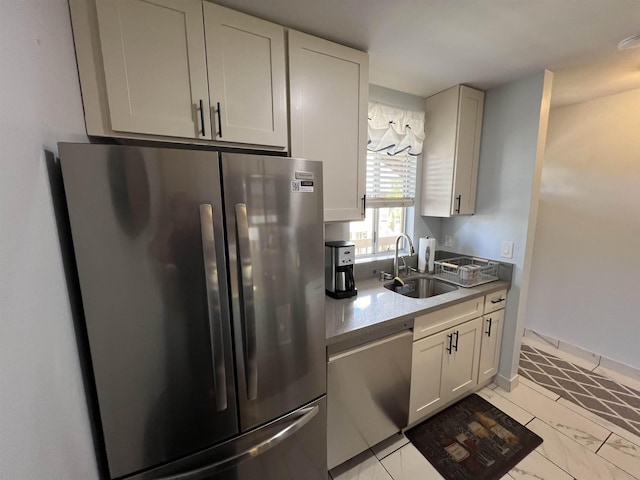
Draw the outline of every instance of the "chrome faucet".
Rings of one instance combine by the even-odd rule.
[[[399,276],[399,269],[398,248],[399,242],[401,238],[405,238],[408,241],[410,249],[410,254],[411,256],[415,255],[414,247],[410,237],[403,233],[397,236],[395,243],[394,267],[394,278]],[[406,269],[406,262],[405,267]]]

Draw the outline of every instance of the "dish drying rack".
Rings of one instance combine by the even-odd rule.
[[[470,287],[498,280],[498,276],[499,262],[489,260],[475,257],[456,257],[437,261],[435,261],[435,277],[453,284],[464,287]]]

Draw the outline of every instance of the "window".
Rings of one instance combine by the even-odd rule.
[[[365,220],[357,222],[351,222],[350,227],[350,240],[355,243],[356,249],[356,255],[360,256],[365,255],[372,255],[395,250],[395,240],[398,234],[405,232],[407,212],[409,210],[405,207],[383,207],[381,208],[367,208]]]
[[[356,244],[356,256],[373,256],[395,250],[395,238],[401,233],[405,233],[408,215],[413,209],[416,186],[417,156],[421,153],[424,136],[424,112],[406,111],[393,107],[369,103],[369,138],[366,169],[366,186],[367,206],[365,220],[350,223],[350,240]]]

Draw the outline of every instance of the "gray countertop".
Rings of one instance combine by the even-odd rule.
[[[500,280],[470,288],[460,287],[454,291],[428,298],[419,299],[406,297],[386,289],[383,285],[390,281],[382,282],[375,278],[371,278],[357,282],[358,294],[354,297],[338,300],[326,296],[326,337],[329,348],[333,345],[349,343],[354,344],[366,341],[407,328],[412,328],[415,317],[470,299],[510,287],[510,282]]]

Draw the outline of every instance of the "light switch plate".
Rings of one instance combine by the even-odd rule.
[[[510,241],[503,241],[501,245],[501,257],[506,258],[513,258],[513,254],[514,242]]]

